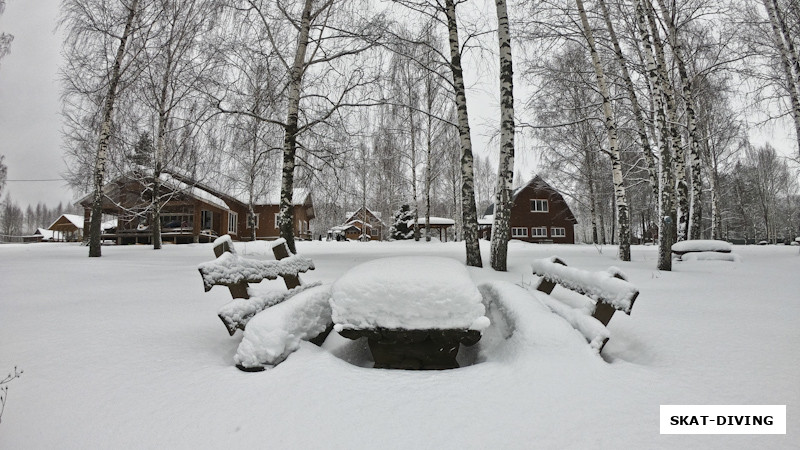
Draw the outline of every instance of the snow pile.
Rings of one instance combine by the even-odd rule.
[[[555,262],[559,258],[555,257],[535,260],[531,263],[533,274],[589,297],[596,301],[602,300],[615,308],[629,314],[635,300],[638,295],[638,289],[630,283],[613,275],[622,273],[617,269],[613,267],[606,271],[591,272],[566,266]]]
[[[466,268],[455,260],[441,257],[397,257],[377,259],[358,265],[346,273],[333,285],[331,302],[336,329],[365,329],[376,328],[399,329],[471,329],[482,330],[488,326],[489,320],[484,316],[485,310],[481,295],[470,278]]]
[[[486,330],[480,343],[483,358],[489,360],[501,360],[510,356],[516,358],[536,352],[556,353],[562,356],[576,353],[587,357],[598,353],[588,346],[576,331],[570,325],[555,314],[541,301],[546,295],[529,291],[513,283],[502,281],[489,281],[478,285],[493,325]]]
[[[610,336],[608,329],[599,321],[584,311],[569,306],[548,295],[533,291],[531,293],[553,312],[568,322],[572,327],[580,332],[586,339],[592,349],[599,352],[603,347]]]
[[[209,291],[213,285],[232,285],[242,281],[259,282],[265,279],[275,279],[280,276],[296,276],[300,273],[315,269],[311,259],[297,255],[293,255],[281,260],[266,261],[254,260],[240,257],[234,253],[225,252],[215,260],[199,264],[198,268],[204,281],[205,291]]]
[[[715,251],[705,251],[701,252],[695,252],[683,254],[681,257],[681,261],[706,261],[710,260],[721,261],[740,262],[741,260],[740,255],[733,253],[722,253]]]
[[[723,252],[727,253],[732,251],[732,245],[726,241],[716,240],[683,240],[672,245],[671,249],[673,253],[680,254],[691,252]]]
[[[243,339],[234,358],[237,365],[246,368],[254,368],[277,365],[287,358],[287,356],[299,348],[301,340],[312,339],[324,331],[331,322],[330,293],[330,285],[312,287],[301,292],[283,302],[261,312],[251,319],[244,330]]]
[[[251,294],[251,298],[247,299],[238,298],[226,304],[219,310],[218,315],[228,329],[229,332],[232,336],[237,328],[243,329],[252,317],[265,309],[281,303],[287,299],[307,289],[318,286],[322,283],[320,282],[316,282],[306,285],[302,285],[287,291],[277,291],[265,293],[255,296]]]

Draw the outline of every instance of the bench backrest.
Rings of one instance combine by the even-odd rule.
[[[536,289],[549,295],[557,284],[558,285],[591,298],[597,302],[593,316],[607,326],[616,309],[629,314],[639,293],[638,289],[626,280],[626,278],[619,269],[613,267],[606,271],[594,272],[568,267],[564,261],[557,257],[553,257],[533,261],[532,266],[533,274],[542,277]]]

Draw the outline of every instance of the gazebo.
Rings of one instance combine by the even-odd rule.
[[[428,222],[430,229],[434,231],[438,230],[439,235],[439,239],[447,243],[447,229],[455,225],[455,221],[451,219],[438,217],[430,217]],[[425,217],[421,217],[417,220],[417,224],[419,228],[424,228],[426,223]],[[413,219],[408,222],[408,227],[413,227],[414,221]],[[442,239],[442,233],[443,229],[445,231],[444,235],[444,239]]]
[[[63,214],[46,229],[53,231],[53,235],[51,240],[72,241],[82,240],[84,223],[84,218],[85,217],[73,214]]]

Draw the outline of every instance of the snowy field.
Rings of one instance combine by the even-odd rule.
[[[583,338],[554,315],[521,303],[514,333],[507,341],[475,348],[477,364],[453,370],[420,372],[370,369],[353,364],[366,355],[363,343],[330,337],[325,350],[306,343],[277,368],[257,373],[240,372],[232,362],[242,332],[230,337],[215,314],[231,297],[223,286],[205,293],[196,265],[214,258],[210,244],[168,245],[158,253],[145,246],[103,247],[103,258],[87,259],[87,248],[69,244],[0,245],[0,377],[18,365],[25,373],[9,384],[8,399],[0,428],[0,449],[109,448],[225,448],[314,449],[395,448],[399,449],[602,448],[614,449],[665,448],[800,448],[800,257],[797,246],[734,246],[742,261],[676,261],[673,272],[656,271],[657,247],[633,247],[633,262],[616,261],[614,247],[535,245],[511,242],[508,274],[473,268],[468,272],[476,283],[494,279],[530,284],[530,260],[558,255],[572,267],[601,270],[617,265],[641,291],[631,315],[616,314],[609,325],[611,338],[600,357],[593,353]],[[787,435],[659,435],[660,404],[787,404]],[[300,242],[298,252],[313,259],[317,269],[301,276],[306,281],[333,282],[359,262],[386,256],[437,255],[463,260],[462,243],[382,243]],[[264,243],[238,244],[241,253],[263,254]],[[262,282],[259,289],[281,289],[279,280]],[[484,258],[488,262],[488,242],[482,242]]]

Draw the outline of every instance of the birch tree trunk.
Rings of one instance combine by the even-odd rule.
[[[792,39],[789,35],[784,22],[780,16],[776,4],[773,0],[762,0],[767,11],[774,36],[775,43],[779,54],[786,78],[787,87],[793,112],[794,123],[798,147],[798,153],[800,156],[800,60],[795,51],[790,51],[789,45],[793,47]],[[792,62],[794,62],[794,69],[796,73],[793,76],[792,69]]]
[[[495,0],[498,23],[498,36],[500,56],[500,96],[501,100],[500,109],[500,152],[494,210],[494,217],[491,236],[491,267],[498,271],[507,271],[507,264],[508,242],[510,235],[509,225],[511,209],[511,196],[513,185],[514,157],[515,151],[514,135],[515,131],[514,116],[513,71],[510,30],[506,0]]]
[[[419,223],[419,204],[417,184],[417,170],[416,147],[416,129],[414,119],[413,108],[411,104],[413,96],[411,90],[411,86],[409,86],[409,105],[408,109],[409,117],[411,156],[410,160],[412,179],[411,178],[412,194],[414,205],[414,213],[413,234],[415,242],[420,240]]]
[[[608,135],[609,151],[612,164],[612,176],[614,187],[618,225],[618,238],[619,246],[618,257],[623,261],[630,261],[630,222],[627,197],[625,189],[618,145],[617,125],[612,108],[610,95],[603,69],[596,48],[592,30],[590,26],[582,0],[576,0],[576,4],[584,31],[584,35],[589,46],[599,91],[603,99],[603,110],[606,130]]]
[[[454,0],[445,0],[445,11],[449,33],[450,65],[455,93],[459,134],[461,147],[461,185],[462,227],[466,250],[466,262],[467,266],[482,267],[482,261],[478,238],[477,214],[475,200],[474,187],[473,157],[466,97],[466,91],[463,76],[456,11]]]
[[[648,169],[648,173],[654,199],[658,199],[658,176],[653,153],[647,133],[647,129],[639,102],[636,95],[635,90],[631,76],[615,30],[605,0],[598,0],[613,47],[632,109],[634,119],[645,159]]]
[[[101,257],[101,241],[102,205],[105,170],[108,154],[108,144],[111,137],[111,125],[115,101],[118,94],[117,90],[121,76],[121,69],[126,47],[131,34],[138,4],[138,0],[132,0],[126,20],[126,24],[117,50],[109,79],[109,87],[106,94],[98,142],[94,172],[93,186],[94,190],[89,235],[89,257]]]
[[[161,203],[160,198],[161,174],[163,169],[162,164],[162,160],[165,153],[166,135],[169,116],[167,105],[168,88],[172,69],[172,52],[170,48],[172,43],[171,41],[166,43],[168,48],[166,63],[161,82],[161,88],[157,102],[158,114],[157,137],[154,159],[153,188],[151,207],[151,213],[152,217],[151,226],[151,237],[153,249],[157,250],[162,248],[162,240],[160,218]]]
[[[657,121],[660,127],[660,147],[659,218],[658,227],[659,255],[657,266],[659,270],[671,270],[671,247],[674,242],[674,238],[672,234],[672,222],[671,215],[673,206],[672,161],[672,135],[665,110],[667,102],[665,88],[660,75],[662,71],[659,67],[654,56],[654,50],[649,31],[646,17],[645,6],[641,0],[635,0],[637,26],[639,31],[645,59],[649,86],[653,94],[653,101],[657,115]]]
[[[689,206],[688,187],[686,183],[685,156],[685,150],[681,134],[678,128],[678,117],[674,91],[668,75],[663,44],[659,35],[659,30],[652,4],[649,0],[643,0],[652,35],[653,45],[658,65],[660,81],[665,99],[668,122],[674,152],[673,159],[673,165],[670,176],[671,187],[674,191],[675,200],[674,204],[676,217],[670,220],[671,226],[676,228],[677,234],[674,238],[679,241],[686,239],[686,227],[688,223],[688,212]],[[670,216],[674,212],[670,211]]]
[[[298,130],[300,94],[305,70],[305,61],[311,24],[312,0],[305,0],[301,18],[295,57],[291,68],[288,86],[287,120],[284,129],[283,160],[281,183],[280,213],[279,222],[280,236],[285,239],[288,247],[292,253],[296,253],[294,237],[293,191],[294,187],[294,171],[296,164],[297,136]]]
[[[700,154],[701,145],[697,125],[695,101],[692,89],[691,80],[687,71],[682,49],[682,43],[678,36],[677,29],[671,15],[667,9],[663,0],[657,0],[664,20],[666,24],[681,82],[685,105],[689,142],[689,154],[692,184],[691,201],[689,208],[688,224],[684,224],[682,217],[679,226],[679,241],[681,234],[680,229],[684,229],[685,237],[689,239],[697,239],[700,233],[701,221],[701,204],[702,188]],[[678,180],[679,204],[687,188],[685,178],[681,185],[681,177],[678,173]],[[686,213],[685,205],[679,205],[682,213]]]

